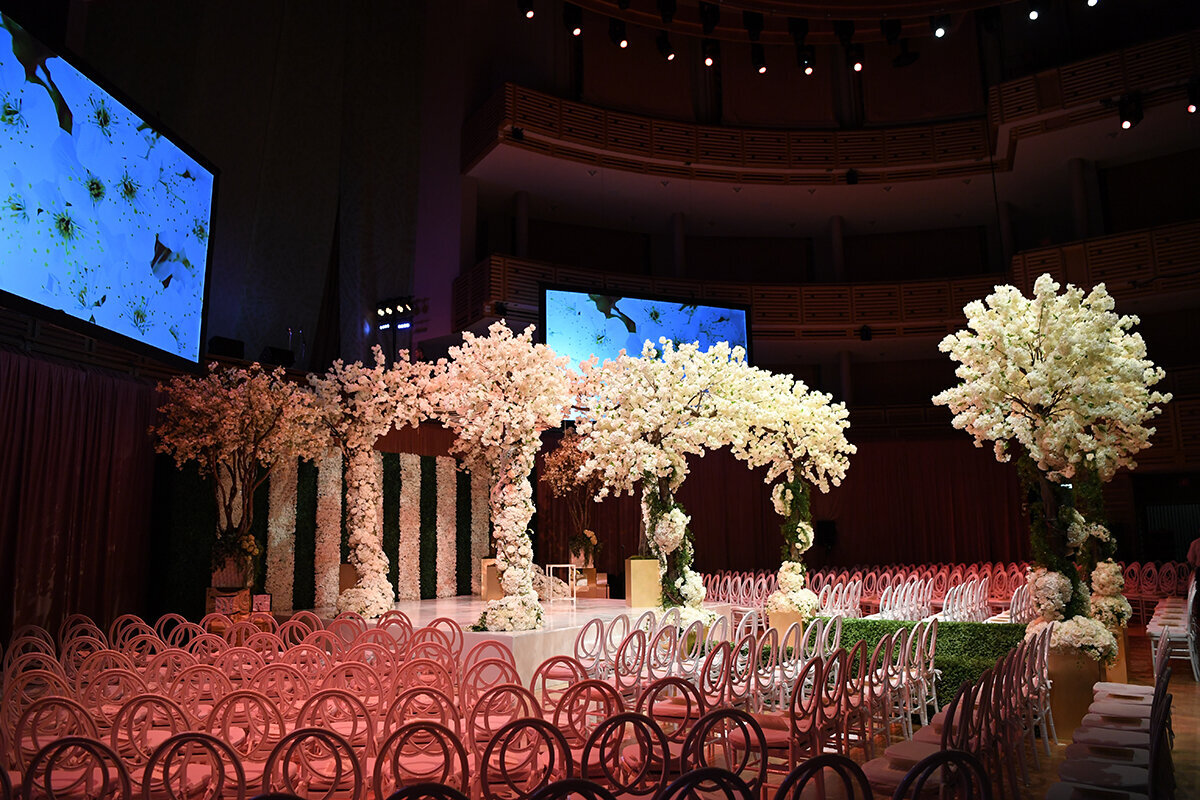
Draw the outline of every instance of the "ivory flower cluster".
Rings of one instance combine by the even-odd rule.
[[[1094,660],[1104,663],[1112,663],[1117,656],[1118,646],[1112,632],[1100,621],[1083,616],[1076,616],[1064,622],[1055,623],[1051,637],[1051,648],[1067,651],[1082,651]]]
[[[1067,575],[1041,567],[1027,571],[1027,581],[1033,606],[1038,613],[1039,620],[1043,622],[1063,620],[1063,612],[1072,595],[1072,583]]]
[[[489,499],[495,540],[497,572],[506,598],[489,603],[480,622],[490,630],[527,630],[541,626],[542,612],[533,584],[532,546],[526,530],[534,511],[529,480],[544,430],[560,425],[574,398],[575,375],[567,368],[567,357],[559,357],[547,346],[533,343],[533,326],[516,335],[502,321],[492,324],[485,338],[464,331],[462,345],[449,348],[450,359],[439,361],[426,393],[437,417],[457,435],[453,449],[467,469],[485,471],[489,476]]]
[[[1127,599],[1123,596],[1124,580],[1120,566],[1110,559],[1097,564],[1092,572],[1091,583],[1093,592],[1090,603],[1091,616],[1109,628],[1114,629],[1125,627],[1132,617],[1132,609]]]
[[[1134,454],[1147,447],[1155,429],[1146,425],[1172,396],[1151,389],[1165,374],[1147,358],[1141,334],[1129,332],[1139,321],[1137,317],[1116,315],[1112,298],[1101,283],[1087,293],[1069,284],[1061,295],[1059,284],[1046,274],[1035,281],[1033,298],[1025,298],[1015,286],[999,286],[983,301],[973,301],[964,308],[969,328],[946,337],[938,346],[959,364],[955,372],[961,383],[932,397],[935,404],[948,406],[954,415],[953,426],[971,433],[977,446],[993,441],[996,458],[1006,462],[1010,444],[1024,448],[1045,476],[1053,481],[1070,479],[1083,461],[1106,481],[1122,466],[1135,467]]]
[[[352,611],[366,617],[377,617],[391,609],[396,592],[387,578],[388,560],[381,546],[382,519],[379,514],[382,491],[374,465],[374,447],[377,440],[394,426],[415,425],[429,412],[424,393],[430,371],[427,365],[409,362],[407,352],[401,351],[395,364],[389,366],[380,347],[373,347],[374,364],[370,367],[358,362],[348,364],[338,359],[324,376],[310,374],[308,378],[320,415],[321,426],[331,446],[339,448],[346,454],[346,522],[349,538],[349,558],[357,573],[356,584],[338,597],[338,611]]]
[[[1102,543],[1112,542],[1113,537],[1107,528],[1100,524],[1087,521],[1078,511],[1072,510],[1072,520],[1067,529],[1067,544],[1069,552],[1082,548],[1089,538],[1093,538]]]
[[[801,562],[783,561],[779,573],[779,589],[768,596],[766,605],[768,613],[780,613],[799,614],[806,622],[817,615],[820,605],[818,596],[806,587],[806,569]]]

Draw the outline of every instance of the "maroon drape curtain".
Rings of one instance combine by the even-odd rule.
[[[7,640],[13,628],[31,622],[55,628],[66,614],[82,611],[104,625],[119,613],[139,612],[144,608],[153,474],[153,448],[147,432],[155,408],[153,385],[0,351],[0,582],[12,600],[0,614],[0,640]]]
[[[833,564],[952,561],[963,562],[1027,559],[1030,541],[1022,512],[1015,466],[995,462],[991,449],[976,449],[965,435],[960,439],[860,442],[844,483],[825,496],[813,491],[813,519],[834,521],[837,529],[833,548],[814,547],[805,559],[811,567]],[[696,565],[699,570],[777,568],[781,551],[780,519],[772,509],[763,470],[751,471],[724,450],[690,461],[691,471],[678,496],[690,515],[696,542]],[[604,545],[596,566],[603,571],[620,574],[624,558],[636,552],[640,513],[638,497],[609,498],[595,508],[592,527]],[[536,486],[540,560],[564,558],[571,521],[561,502],[554,499],[543,483]]]

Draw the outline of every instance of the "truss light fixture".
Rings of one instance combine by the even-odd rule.
[[[582,32],[582,12],[580,7],[573,3],[568,2],[563,4],[563,22],[564,26],[571,35],[575,37],[581,36]]]
[[[880,27],[881,33],[884,37],[887,44],[892,45],[899,41],[902,35],[902,23],[900,19],[889,18],[880,21]]]
[[[656,45],[659,52],[666,61],[674,61],[676,53],[671,44],[669,36],[665,30],[660,32],[656,38]]]
[[[1200,76],[1192,78],[1189,82],[1187,88],[1187,100],[1186,111],[1190,114],[1195,114],[1200,103]]]
[[[767,68],[764,49],[761,43],[756,42],[751,45],[751,62],[758,74],[766,74]]]
[[[622,49],[626,49],[629,45],[626,30],[626,24],[624,20],[615,18],[611,18],[609,22],[609,38],[615,45]]]
[[[719,58],[719,46],[717,40],[708,39],[704,39],[702,43],[702,49],[703,63],[705,67],[711,67],[715,66]]]
[[[668,25],[672,23],[677,10],[677,5],[676,0],[657,0],[657,7],[662,21],[664,25]]]
[[[533,0],[518,0],[517,5],[519,10],[526,19],[532,20],[536,14],[533,5]]]
[[[1129,130],[1141,122],[1144,116],[1142,98],[1141,93],[1136,91],[1120,96],[1118,103],[1119,115],[1122,129]]]
[[[951,25],[951,19],[949,15],[944,14],[934,15],[930,17],[930,30],[935,39],[942,39],[949,33]]]
[[[813,76],[815,69],[815,47],[811,45],[805,45],[799,55],[799,64],[806,76]]]
[[[699,2],[699,14],[703,32],[706,36],[711,35],[720,22],[720,9],[715,3],[709,2]]]
[[[1027,16],[1030,21],[1036,21],[1045,15],[1048,5],[1048,0],[1027,0]]]

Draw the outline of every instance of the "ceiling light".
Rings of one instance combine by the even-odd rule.
[[[517,6],[526,19],[534,19],[535,13],[533,6],[533,0],[517,0]]]
[[[1128,130],[1134,127],[1143,120],[1143,107],[1141,94],[1137,91],[1120,96],[1118,103],[1119,114],[1122,128]]]
[[[939,39],[943,38],[948,34],[951,24],[951,19],[949,15],[943,14],[939,15],[934,15],[930,17],[930,27],[931,33],[934,37]]]
[[[813,75],[815,68],[815,48],[811,45],[805,45],[798,54],[799,66],[802,68],[805,75],[809,76]]]
[[[751,61],[756,70],[760,74],[765,74],[767,71],[764,48],[761,43],[755,43],[751,44]]]
[[[1036,21],[1044,15],[1047,9],[1048,4],[1048,0],[1027,0],[1028,10],[1027,12],[1029,21]]]
[[[713,67],[717,63],[719,55],[719,45],[715,40],[709,39],[705,39],[702,43],[702,48],[703,62],[706,67]]]
[[[563,4],[563,23],[565,28],[569,31],[571,35],[576,37],[581,36],[582,30],[582,12],[579,6],[573,3],[568,2]]]
[[[852,44],[847,49],[847,62],[851,67],[854,72],[861,72],[864,67],[864,47],[860,44]]]
[[[660,31],[656,39],[657,49],[666,61],[673,61],[675,58],[675,52],[672,46],[668,35],[666,31]]]
[[[1192,78],[1188,83],[1187,92],[1187,104],[1186,109],[1188,114],[1193,114],[1197,113],[1197,107],[1200,106],[1200,76]]]
[[[614,44],[623,49],[628,48],[628,40],[626,34],[626,25],[624,21],[616,18],[611,18],[609,24],[609,38]]]

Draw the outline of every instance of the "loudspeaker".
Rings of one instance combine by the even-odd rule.
[[[296,358],[292,350],[268,346],[263,348],[258,360],[262,365],[277,365],[286,368],[291,368]]]
[[[221,336],[212,336],[208,342],[207,355],[212,356],[217,356],[240,360],[244,360],[245,356],[245,346],[243,341]]]
[[[818,520],[815,524],[815,544],[823,547],[828,551],[833,549],[836,544],[837,533],[836,522],[832,520]]]

